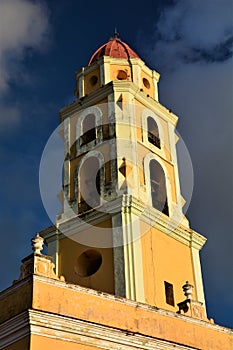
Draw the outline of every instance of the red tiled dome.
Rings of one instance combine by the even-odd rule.
[[[99,59],[104,56],[108,56],[116,58],[127,58],[125,59],[132,58],[139,58],[139,56],[125,43],[118,38],[111,38],[108,42],[101,46],[92,56],[88,64],[89,65],[90,65]]]

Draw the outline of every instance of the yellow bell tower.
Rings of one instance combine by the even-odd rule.
[[[88,65],[76,73],[76,101],[60,111],[61,126],[59,134],[63,136],[65,150],[64,154],[63,176],[62,211],[57,215],[55,225],[42,231],[31,240],[33,252],[22,260],[19,277],[11,286],[0,293],[0,350],[37,350],[44,349],[71,350],[108,350],[194,349],[213,350],[232,349],[233,340],[231,330],[214,324],[212,319],[208,320],[206,313],[199,253],[206,239],[191,229],[182,211],[184,202],[180,190],[176,151],[177,138],[175,129],[178,118],[158,102],[158,88],[159,74],[148,68],[135,52],[116,35],[94,53]],[[48,248],[48,256],[42,253],[44,240]]]
[[[180,190],[176,150],[177,137],[175,131],[178,117],[159,103],[158,96],[159,73],[149,68],[132,49],[116,36],[100,47],[92,56],[88,65],[76,73],[75,102],[60,111],[60,120],[63,126],[65,145],[64,184],[64,200],[63,211],[57,218],[56,229],[47,229],[43,234],[48,246],[48,254],[54,257],[57,275],[64,275],[66,281],[142,302],[173,311],[177,310],[176,304],[184,298],[181,287],[187,279],[194,287],[194,299],[204,304],[204,297],[199,252],[205,242],[205,238],[192,230],[182,212],[183,199]]]

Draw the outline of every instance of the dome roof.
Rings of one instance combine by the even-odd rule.
[[[104,56],[109,56],[115,58],[127,58],[125,59],[134,58],[139,58],[139,56],[125,43],[120,39],[120,38],[116,37],[115,38],[111,38],[108,42],[103,45],[98,49],[95,52],[92,56],[88,64],[89,65],[90,65],[99,59]]]

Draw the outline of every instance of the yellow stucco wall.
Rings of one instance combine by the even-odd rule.
[[[146,72],[141,71],[141,75],[142,85],[143,90],[152,97],[154,97],[154,83],[152,79],[152,77],[145,73]],[[145,80],[144,79],[148,80],[149,86],[147,84]]]
[[[99,66],[98,68],[94,70],[87,74],[85,74],[84,79],[84,94],[86,95],[100,87],[100,73]],[[95,85],[94,86],[91,82],[92,77],[94,77],[94,75],[97,79],[97,81]]]
[[[160,115],[161,112],[157,114],[155,110],[151,111],[155,114],[159,121],[161,127],[163,131],[163,141],[164,139],[163,150],[165,157],[169,160],[171,160],[170,144],[169,137],[168,126],[168,122],[163,119]],[[148,109],[148,116],[150,116],[150,112],[149,114],[150,109],[146,108],[145,105],[136,99],[135,98],[134,103],[138,108],[135,109],[136,113],[136,123],[137,131],[138,141],[146,141],[144,140],[143,139],[143,129],[142,116],[144,111]],[[149,146],[156,154],[156,147],[155,147],[151,144],[149,144]]]
[[[132,80],[131,77],[131,71],[129,65],[118,65],[111,64],[110,67],[110,79],[111,81],[118,80],[117,76],[118,76],[119,71],[123,71],[126,72],[127,76],[127,78],[121,80]]]
[[[194,285],[194,279],[192,261],[190,248],[186,245],[185,245],[164,233],[153,227],[148,231],[148,226],[144,223],[141,222],[141,228],[142,232],[146,232],[142,237],[142,256],[144,280],[145,292],[145,303],[176,312],[178,308],[176,304],[184,300],[184,294],[183,296],[182,286],[187,280]],[[166,303],[164,281],[173,284],[175,305],[174,307]],[[194,299],[196,298],[195,291],[194,292]]]
[[[82,241],[81,236],[77,235],[77,239],[75,240],[65,237],[59,241],[59,274],[65,277],[66,281],[99,290],[111,293],[114,293],[114,281],[113,252],[112,248],[99,248],[91,247],[78,243]],[[78,259],[82,253],[90,249],[96,251],[100,253],[102,257],[102,263],[98,271],[92,275],[88,277],[82,277],[77,274],[77,269]],[[106,233],[107,235],[111,235],[111,221],[107,220],[95,226],[90,225],[90,228],[82,232],[81,234],[84,240],[88,235],[92,236],[96,234],[96,227],[105,229],[109,228]]]

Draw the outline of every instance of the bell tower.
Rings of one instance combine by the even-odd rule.
[[[177,137],[175,131],[178,117],[159,103],[158,92],[159,73],[149,68],[133,50],[116,35],[93,54],[87,66],[76,72],[75,102],[60,110],[60,118],[65,148],[64,159],[63,210],[57,217],[56,227],[47,228],[42,233],[48,247],[48,254],[52,256],[56,265],[56,273],[63,276],[67,282],[91,288],[172,311],[177,311],[177,303],[183,300],[182,285],[188,280],[193,287],[193,299],[204,304],[204,296],[199,252],[206,240],[203,236],[192,230],[181,209],[185,202],[181,195],[176,150]]]

